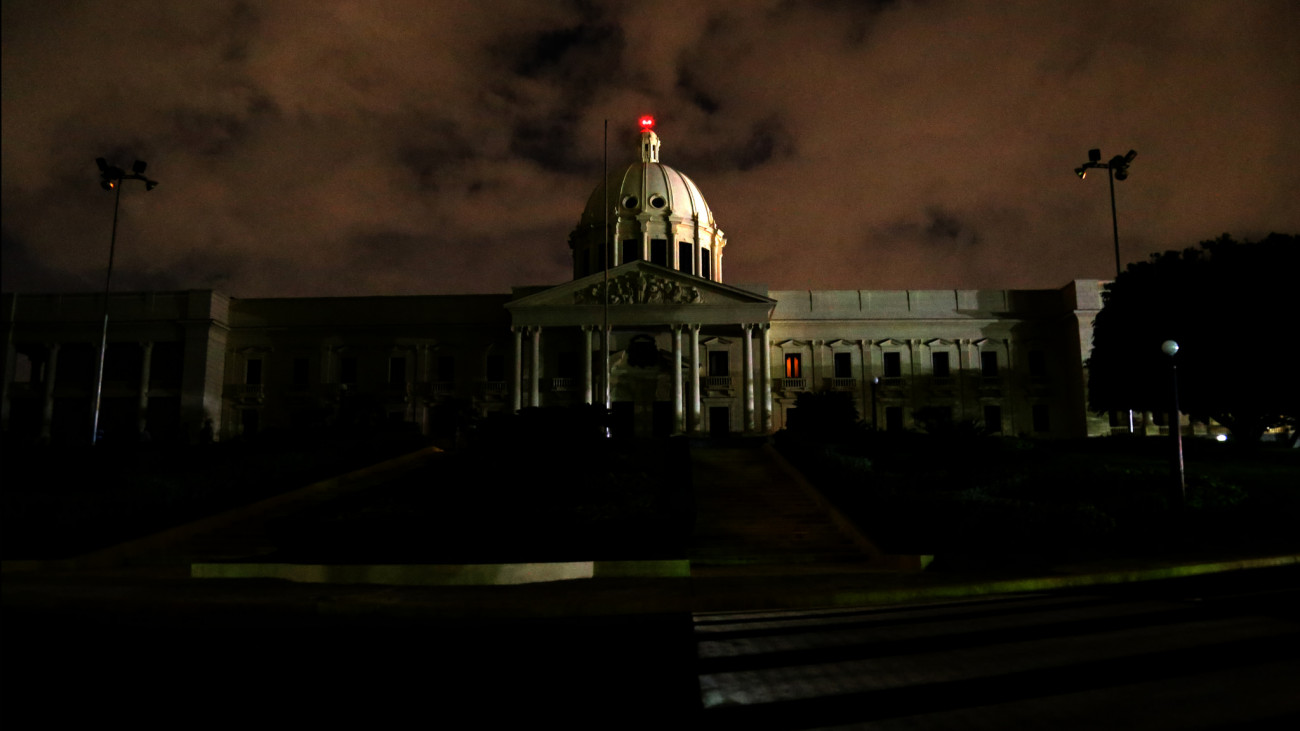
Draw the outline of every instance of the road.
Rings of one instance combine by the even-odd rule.
[[[5,581],[2,658],[5,719],[26,726],[118,721],[145,728],[241,723],[381,727],[415,722],[451,728],[556,723],[565,728],[1106,728],[1273,728],[1300,711],[1300,566],[1101,588],[940,604],[776,613],[690,614],[684,611],[613,616],[436,618],[418,609],[439,591],[241,583],[239,593],[220,584],[183,582],[171,593],[134,588],[136,599],[124,600],[125,585],[108,580],[64,590],[54,578]],[[478,591],[543,601],[553,590],[482,586]],[[330,606],[345,606],[348,592],[364,592],[366,611],[332,612]]]
[[[706,728],[816,728],[845,726],[876,729],[1025,728],[1062,729],[1128,728],[1291,727],[1300,715],[1300,570],[1289,567],[1112,587],[1098,591],[1017,596],[926,606],[827,610],[819,612],[695,615],[699,680]]]

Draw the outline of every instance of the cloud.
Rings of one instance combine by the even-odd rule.
[[[566,236],[600,176],[602,124],[610,120],[610,164],[629,162],[636,116],[649,111],[659,117],[664,160],[697,180],[729,237],[725,271],[729,281],[765,281],[776,287],[1057,286],[1071,278],[1113,273],[1107,186],[1069,174],[1090,148],[1140,151],[1129,180],[1116,185],[1122,244],[1130,260],[1230,231],[1241,237],[1300,230],[1300,153],[1293,126],[1300,105],[1300,56],[1290,35],[1300,16],[1295,4],[958,2],[573,3],[339,2],[320,0],[180,4],[158,1],[121,4],[6,2],[3,31],[3,282],[5,289],[84,288],[102,277],[112,200],[96,187],[93,158],[147,159],[159,189],[123,191],[118,262],[122,286],[222,286],[238,296],[504,291],[513,284],[560,282],[569,276]]]

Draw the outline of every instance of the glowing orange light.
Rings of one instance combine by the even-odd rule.
[[[639,120],[639,124],[643,131],[652,129],[655,125],[655,121],[653,117],[649,115],[642,115]]]

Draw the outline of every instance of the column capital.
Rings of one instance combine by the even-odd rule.
[[[701,328],[701,324],[689,324],[685,327],[693,332],[698,332]]]
[[[755,327],[755,323],[740,323],[740,326],[745,333],[749,334],[751,330]]]

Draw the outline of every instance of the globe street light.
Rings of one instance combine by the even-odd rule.
[[[878,430],[878,421],[877,390],[881,379],[878,377],[873,377],[871,384],[871,405],[872,413],[871,420],[873,432]]]
[[[1176,341],[1166,340],[1161,344],[1161,349],[1164,354],[1170,357],[1172,366],[1174,395],[1174,418],[1170,428],[1174,435],[1177,447],[1177,462],[1180,493],[1184,506],[1186,502],[1186,495],[1184,461],[1181,434],[1181,413],[1179,403],[1176,355],[1180,347]]]
[[[101,175],[101,187],[108,191],[115,191],[115,202],[104,296],[103,322],[94,396],[91,445],[97,444],[106,348],[106,341],[109,311],[108,301],[115,250],[115,243],[122,184],[127,180],[138,180],[144,182],[146,191],[151,191],[159,183],[144,176],[147,165],[144,161],[136,160],[132,166],[132,173],[128,174],[121,168],[110,165],[104,157],[95,159]]]
[[[1107,162],[1101,162],[1101,149],[1091,149],[1088,154],[1089,160],[1073,172],[1082,180],[1086,178],[1087,170],[1092,169],[1106,169],[1108,174],[1112,219],[1116,273],[1117,278],[1122,271],[1118,234],[1117,219],[1114,190],[1114,181],[1117,179],[1122,181],[1128,178],[1128,166],[1136,156],[1136,151],[1131,149],[1124,156],[1116,155]],[[1131,435],[1134,431],[1134,422],[1133,409],[1128,409],[1128,428]]]

